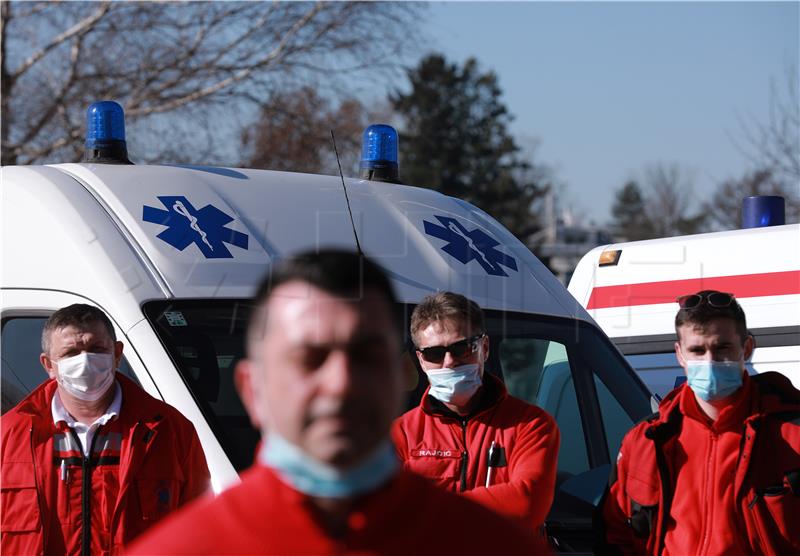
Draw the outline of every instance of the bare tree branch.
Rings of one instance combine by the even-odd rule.
[[[26,4],[31,7],[27,10],[23,10],[16,13],[16,17],[22,18],[31,16],[36,14],[53,5],[54,4],[61,3],[62,0],[51,0],[53,1],[48,1],[33,3],[33,2]]]
[[[800,192],[795,183],[794,188],[787,182],[776,178],[772,171],[767,169],[757,169],[738,178],[725,180],[718,185],[709,202],[705,203],[705,212],[713,223],[716,229],[724,230],[741,228],[742,222],[742,201],[745,197],[761,195],[774,195],[784,197],[786,222],[790,223],[800,221]]]
[[[15,81],[35,64],[51,51],[63,43],[75,36],[84,34],[90,31],[93,26],[108,12],[111,7],[111,0],[103,0],[96,11],[59,35],[53,38],[49,43],[39,50],[30,55],[21,65],[17,70],[11,73],[9,77],[13,83]]]
[[[794,66],[787,66],[783,78],[783,90],[773,78],[770,87],[770,99],[769,112],[766,123],[752,117],[746,118],[739,115],[739,137],[731,136],[732,143],[757,167],[770,170],[775,176],[782,177],[800,185],[800,93],[798,89],[798,68]]]
[[[76,157],[82,147],[76,129],[88,104],[99,99],[115,99],[126,109],[128,127],[138,122],[137,131],[155,133],[146,148],[148,160],[158,160],[159,151],[175,156],[177,145],[165,145],[155,118],[176,130],[179,118],[188,118],[193,128],[179,126],[189,134],[180,144],[189,152],[208,152],[204,134],[219,142],[219,124],[226,114],[253,113],[275,94],[308,85],[350,95],[344,75],[398,75],[405,54],[420,49],[423,42],[414,40],[414,24],[422,5],[396,2],[125,2],[74,2],[30,4],[2,1],[2,164],[13,164],[55,161]]]
[[[30,128],[22,140],[20,144],[26,144],[42,130],[47,123],[55,114],[59,109],[63,109],[65,96],[75,79],[77,72],[77,67],[83,41],[81,36],[77,36],[74,40],[70,55],[70,63],[68,67],[67,74],[59,90],[53,95],[51,104],[47,109],[42,112],[40,117]]]
[[[324,6],[326,2],[317,2],[312,9],[296,22],[282,38],[278,44],[264,57],[248,66],[237,71],[233,75],[184,96],[172,99],[159,105],[152,105],[144,108],[130,107],[127,113],[132,116],[148,115],[161,112],[167,112],[216,93],[239,81],[246,79],[255,71],[268,65],[275,60],[279,58],[289,42]],[[267,22],[267,17],[262,17],[248,32],[220,52],[219,58],[250,36]],[[162,91],[176,84],[168,82],[161,89]]]
[[[692,192],[693,186],[693,179],[676,163],[669,164],[660,162],[648,166],[645,170],[645,209],[648,221],[654,237],[668,237],[696,233],[702,230],[704,224],[705,216],[702,211],[698,210],[692,214],[693,198]]]

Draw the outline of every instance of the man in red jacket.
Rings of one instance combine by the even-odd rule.
[[[411,337],[417,348],[417,356],[430,384],[418,406],[394,422],[393,437],[397,451],[406,468],[429,479],[448,490],[459,493],[505,515],[520,519],[530,528],[540,531],[553,500],[559,443],[559,431],[553,418],[542,409],[509,395],[502,381],[483,371],[489,352],[489,339],[485,333],[483,312],[477,304],[461,295],[449,292],[443,292],[425,298],[415,309],[411,318]]]
[[[598,553],[645,554],[754,554],[775,555],[800,554],[800,393],[785,376],[772,372],[749,376],[744,367],[754,348],[754,338],[748,333],[744,313],[732,294],[708,290],[678,298],[676,357],[687,375],[687,383],[675,389],[660,403],[659,412],[633,428],[623,440],[609,488],[600,506],[597,521]]]
[[[344,251],[326,250],[302,254],[281,262],[264,281],[255,298],[255,311],[248,328],[248,357],[236,366],[236,383],[248,413],[263,438],[254,466],[242,475],[242,482],[213,500],[202,501],[171,518],[131,548],[132,555],[220,554],[319,555],[346,554],[537,554],[536,540],[529,532],[478,505],[448,493],[399,468],[388,434],[393,419],[400,411],[404,393],[398,308],[390,283],[381,269],[362,255]]]
[[[42,336],[43,352],[40,359],[50,378],[0,419],[2,454],[2,515],[0,519],[0,546],[3,554],[118,554],[127,543],[171,511],[203,493],[208,486],[209,474],[199,440],[191,423],[172,407],[148,395],[129,379],[114,372],[122,358],[123,344],[116,339],[112,323],[102,311],[90,305],[76,304],[57,310],[46,322]]]

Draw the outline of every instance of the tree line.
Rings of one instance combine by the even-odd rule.
[[[79,161],[83,150],[84,110],[94,100],[112,98],[124,105],[129,127],[135,127],[138,142],[130,152],[144,162],[186,162],[334,174],[338,171],[329,133],[334,130],[343,166],[351,173],[357,168],[361,132],[371,122],[393,123],[400,131],[401,180],[468,200],[492,215],[534,250],[541,232],[544,197],[556,181],[552,171],[519,145],[508,129],[513,117],[503,102],[498,76],[470,58],[461,65],[433,52],[406,69],[401,63],[420,53],[414,22],[426,8],[422,4],[386,2],[219,2],[155,3],[143,2],[1,2],[2,165]],[[620,239],[633,240],[737,227],[740,199],[749,194],[781,194],[787,197],[787,217],[796,222],[800,214],[800,116],[795,72],[784,89],[774,86],[770,122],[741,121],[740,148],[756,170],[720,183],[710,200],[700,201],[686,172],[676,164],[659,163],[646,167],[642,177],[619,185],[610,217],[611,230]],[[364,106],[360,93],[376,82],[399,83],[378,106]]]
[[[707,200],[700,199],[694,190],[692,177],[677,164],[659,162],[646,167],[642,179],[628,181],[617,189],[611,212],[612,231],[621,240],[635,240],[682,235],[707,231],[735,229],[741,227],[741,202],[744,197],[759,195],[775,195],[784,197],[786,205],[786,223],[800,222],[800,95],[798,89],[798,67],[787,65],[783,75],[775,78],[770,87],[770,105],[766,121],[740,118],[738,132],[730,138],[752,168],[737,177],[730,177],[718,183]]]

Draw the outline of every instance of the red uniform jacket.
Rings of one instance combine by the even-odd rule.
[[[538,528],[542,525],[553,501],[560,436],[555,420],[542,409],[509,395],[503,382],[487,373],[484,377],[481,405],[473,414],[463,418],[450,411],[439,401],[425,393],[419,406],[396,420],[392,435],[396,448],[405,468],[430,479],[451,492],[458,492],[498,512],[522,519],[529,527]],[[488,470],[488,452],[492,441],[503,450],[504,459],[498,467],[493,468],[490,486],[485,487]]]
[[[128,542],[170,512],[205,491],[208,485],[209,475],[202,449],[192,424],[172,407],[152,397],[124,376],[116,374],[122,389],[122,404],[119,416],[96,430],[92,458],[84,458],[63,421],[57,428],[52,419],[51,401],[57,386],[55,381],[49,379],[0,419],[2,453],[0,543],[3,555],[70,554],[90,553],[94,555],[116,554]],[[92,481],[84,485],[84,475],[88,468]],[[83,520],[86,510],[92,519]]]
[[[733,476],[733,497],[738,528],[732,536],[742,537],[747,546],[743,550],[730,547],[729,553],[743,552],[768,555],[800,554],[800,393],[784,375],[770,372],[748,378],[750,404],[742,425],[742,435]],[[632,428],[624,438],[609,486],[596,517],[597,553],[662,554],[670,527],[670,512],[683,495],[674,488],[686,456],[681,453],[685,448],[677,449],[684,416],[681,411],[680,398],[687,384],[675,390],[662,401],[658,413]],[[676,516],[676,519],[694,520],[711,519],[699,506],[692,514]]]
[[[348,554],[396,556],[421,555],[534,555],[543,553],[541,546],[529,531],[465,499],[440,490],[414,475],[402,471],[385,486],[356,500],[342,535],[334,537],[327,533],[306,496],[283,483],[271,469],[256,464],[242,476],[242,482],[213,499],[203,499],[176,513],[134,543],[126,554],[156,556],[237,554],[242,555],[344,555]]]

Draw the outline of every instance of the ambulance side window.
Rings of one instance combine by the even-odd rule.
[[[0,374],[2,381],[0,392],[2,400],[1,412],[4,413],[13,407],[41,383],[49,378],[39,361],[41,352],[41,333],[46,321],[46,317],[13,317],[2,320],[2,329],[0,342],[0,352],[2,359]],[[129,365],[123,356],[119,371],[139,384]]]
[[[634,423],[633,419],[627,414],[619,402],[614,396],[602,380],[595,373],[594,378],[605,432],[609,453],[613,459],[618,452],[624,435],[631,429]]]
[[[544,409],[556,419],[561,435],[561,442],[558,461],[559,482],[570,476],[577,475],[590,469],[585,440],[585,436],[578,406],[578,400],[565,348],[562,344],[544,339],[526,338],[503,338],[499,344],[499,360],[505,382],[511,394]]]

